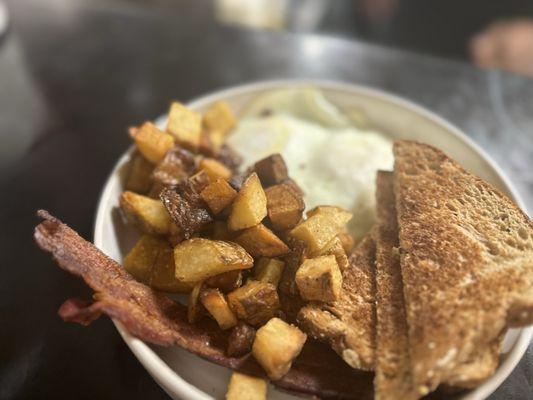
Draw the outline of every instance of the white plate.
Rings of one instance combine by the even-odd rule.
[[[202,111],[215,101],[222,100],[228,102],[237,114],[253,98],[259,94],[272,89],[305,86],[313,86],[321,89],[327,98],[341,108],[358,107],[364,110],[373,124],[394,138],[419,140],[436,146],[457,160],[469,170],[486,180],[509,195],[519,206],[524,207],[519,195],[489,156],[454,126],[436,115],[413,103],[380,91],[350,84],[322,81],[270,81],[240,86],[210,94],[189,103],[190,108]],[[163,389],[174,399],[202,399],[223,398],[230,373],[227,369],[208,362],[177,347],[165,348],[148,344],[129,335],[118,322],[114,321],[121,335],[134,354]],[[134,243],[137,236],[133,229],[124,226],[117,213],[119,195],[123,190],[122,184],[126,167],[132,152],[132,148],[118,160],[104,187],[98,207],[95,226],[94,243],[105,253],[119,262]],[[505,379],[517,364],[526,350],[531,338],[532,328],[509,331],[505,338],[500,366],[492,377],[482,385],[466,394],[463,399],[483,399],[490,395]],[[269,393],[269,399],[289,399],[293,396],[271,389]]]

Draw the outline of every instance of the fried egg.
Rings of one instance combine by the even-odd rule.
[[[392,142],[385,134],[376,131],[359,129],[339,110],[318,91],[313,89],[291,90],[271,92],[257,99],[243,116],[228,138],[228,144],[243,157],[243,168],[253,165],[257,161],[274,153],[280,153],[286,162],[290,175],[304,191],[307,209],[320,205],[336,205],[351,211],[355,215],[348,227],[351,233],[357,238],[362,237],[370,228],[375,221],[375,176],[378,169],[391,170],[393,165]]]

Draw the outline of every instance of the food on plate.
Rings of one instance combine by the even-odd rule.
[[[312,91],[303,96],[309,107],[321,109],[314,122],[322,127],[306,127],[307,140],[300,149],[281,134],[272,138],[283,149],[292,149],[288,161],[280,154],[270,154],[239,169],[239,159],[225,142],[239,132],[246,120],[237,122],[226,103],[215,104],[203,115],[174,102],[165,133],[148,122],[130,131],[137,147],[119,204],[126,221],[137,227],[141,236],[124,259],[124,269],[47,212],[39,212],[44,221],[36,228],[35,237],[40,247],[52,253],[61,267],[81,277],[96,291],[93,304],[75,299],[67,300],[58,311],[63,319],[88,324],[103,313],[117,320],[132,335],[158,345],[178,345],[209,360],[252,376],[267,377],[282,389],[325,398],[417,399],[437,389],[436,397],[479,385],[497,369],[502,338],[508,329],[533,323],[533,224],[525,214],[491,186],[467,172],[437,149],[416,142],[400,141],[394,143],[394,172],[378,172],[376,199],[363,200],[377,163],[362,156],[347,174],[343,164],[356,156],[343,148],[356,142],[339,140],[347,134],[354,135],[347,114],[328,108],[327,101]],[[337,170],[324,176],[327,166],[296,165],[298,180],[291,179],[292,167],[315,146],[337,163]],[[228,397],[246,397],[245,382],[236,374],[228,390]],[[163,292],[189,292],[187,306],[169,298]],[[369,140],[367,150],[384,138],[378,134],[359,132],[360,140]],[[328,152],[329,144],[316,139],[326,130],[337,147]],[[376,218],[366,207],[377,203],[377,223],[368,232],[368,223]],[[335,195],[340,201],[313,204],[313,200]],[[343,209],[345,193],[360,199]],[[270,109],[255,118],[272,121]],[[377,147],[371,157],[386,157]],[[305,212],[308,198],[313,206]],[[322,180],[336,182],[322,186]],[[355,175],[363,178],[355,185]]]
[[[213,218],[209,212],[207,205],[201,197],[191,181],[186,181],[178,186],[166,186],[160,192],[159,197],[179,232],[183,233],[183,238],[187,239],[200,231],[213,221]]]
[[[236,372],[233,372],[229,383],[226,395],[226,400],[266,400],[267,396],[267,381],[261,378],[256,377]]]
[[[254,267],[254,278],[259,281],[263,282],[267,282],[272,284],[277,287],[281,278],[285,264],[282,260],[275,258],[263,257],[259,259]]]
[[[338,265],[334,255],[326,255],[313,258],[309,258],[302,263],[295,275],[295,280],[300,294],[304,300],[312,301],[312,300],[330,303],[339,298],[342,285],[342,276]]]
[[[198,113],[177,102],[173,102],[170,107],[166,129],[167,132],[172,135],[177,142],[178,143],[192,149],[197,149],[200,144],[202,129],[202,116]]]
[[[293,361],[299,354],[307,338],[307,336],[295,326],[289,324],[278,318],[273,318],[257,330],[252,348],[252,353],[254,357],[265,370],[269,378],[275,381],[283,377],[290,369]]]
[[[265,191],[267,202],[267,207],[268,215],[274,229],[279,231],[283,231],[292,228],[298,224],[302,218],[302,214],[305,208],[302,194],[296,190],[293,186],[287,183],[281,183],[268,187]]]
[[[158,290],[168,292],[189,293],[193,285],[178,280],[175,276],[175,267],[172,248],[167,240],[157,237],[147,235],[143,235],[124,259],[124,268],[136,279]]]
[[[242,356],[251,352],[253,343],[255,336],[256,330],[249,325],[241,321],[239,321],[237,325],[233,328],[230,335],[228,339],[228,343],[227,352],[228,356],[237,357]]]
[[[228,133],[235,125],[237,121],[231,109],[227,103],[222,101],[217,101],[204,113],[203,118],[203,122],[209,131],[220,131],[224,135]]]
[[[254,164],[254,170],[259,177],[262,184],[267,188],[274,185],[280,184],[289,178],[288,174],[288,170],[284,160],[280,154],[273,154],[259,161]]]
[[[239,319],[255,327],[260,326],[264,324],[276,315],[279,309],[279,297],[275,286],[272,283],[250,280],[246,284],[228,294],[228,300],[231,308]]]
[[[205,171],[212,182],[220,178],[228,180],[232,175],[232,171],[226,166],[222,163],[212,158],[203,158],[199,164],[199,168]]]
[[[233,203],[231,212],[228,219],[228,228],[234,231],[252,227],[260,223],[267,216],[267,201],[266,196],[260,181],[256,173],[252,173],[243,183]]]
[[[285,255],[289,252],[289,247],[269,229],[261,223],[244,230],[234,238],[234,241],[238,243],[248,251],[251,256],[258,257],[273,257]]]
[[[253,259],[242,247],[235,243],[201,238],[193,238],[184,241],[175,246],[174,251],[175,273],[177,279],[183,282],[196,282],[230,271],[251,268],[253,265]]]
[[[315,88],[284,89],[269,91],[256,97],[240,114],[239,122],[227,137],[227,144],[237,151],[243,158],[243,169],[254,166],[257,161],[273,154],[279,153],[285,161],[291,176],[303,190],[305,204],[310,208],[320,205],[333,205],[341,207],[353,213],[354,217],[350,222],[348,227],[351,234],[357,239],[362,238],[375,222],[375,174],[378,169],[389,170],[393,167],[392,141],[388,135],[373,127],[360,128],[350,120],[350,109],[342,108],[330,102],[325,95]]]
[[[300,223],[290,231],[290,236],[298,240],[305,242],[308,247],[310,255],[316,255],[337,235],[344,229],[346,223],[352,218],[352,214],[338,207],[318,207],[307,212],[308,218]]]
[[[204,188],[200,193],[201,197],[209,207],[213,214],[218,214],[231,204],[237,195],[237,193],[224,178],[218,178]]]
[[[531,284],[533,273],[533,222],[506,197],[485,182],[467,172],[454,161],[435,148],[415,142],[401,141],[394,145],[395,163],[394,185],[399,228],[399,242],[403,253],[401,263],[407,318],[413,382],[420,395],[426,394],[454,375],[454,371],[472,358],[481,349],[489,349],[506,328],[524,326],[533,322],[533,288]]]
[[[238,322],[236,317],[229,306],[225,296],[217,289],[203,289],[200,293],[200,300],[202,304],[209,313],[217,322],[221,329],[225,330],[234,327]]]
[[[168,186],[174,186],[184,182],[197,168],[197,161],[195,155],[191,152],[185,149],[178,147],[174,147],[168,151],[162,160],[158,163],[154,169],[151,177],[153,182],[159,185]]]
[[[132,157],[131,164],[125,184],[125,189],[134,192],[141,194],[147,193],[150,189],[152,185],[151,176],[155,166],[137,151]]]
[[[241,286],[243,281],[242,274],[242,270],[233,270],[219,274],[207,279],[205,282],[207,286],[212,288],[216,288],[225,293],[231,292],[233,290]]]
[[[202,314],[203,309],[200,300],[200,294],[202,290],[203,286],[203,282],[199,282],[194,285],[189,295],[187,306],[187,318],[188,322],[192,324],[197,322],[200,318]]]
[[[408,400],[418,398],[412,382],[410,362],[406,315],[400,264],[397,218],[395,204],[392,172],[378,171],[376,189],[377,222],[378,226],[376,233],[376,327],[375,374],[374,385],[376,397],[383,400],[403,399]]]
[[[311,337],[325,341],[352,367],[364,370],[374,370],[375,306],[375,242],[372,234],[368,234],[356,247],[350,258],[350,267],[342,271],[342,287],[339,298],[332,303],[310,303],[301,308],[297,316],[298,326]]]
[[[137,338],[159,345],[168,346],[177,345],[210,361],[245,373],[261,375],[261,367],[247,357],[228,357],[224,345],[228,340],[229,331],[224,331],[211,321],[204,319],[193,325],[187,321],[187,307],[133,279],[122,266],[103,254],[98,248],[83,239],[67,226],[43,210],[37,213],[43,220],[35,229],[34,238],[41,249],[51,253],[60,267],[81,278],[99,295],[94,297],[93,303],[75,299],[69,299],[61,306],[58,313],[65,320],[87,325],[104,313],[120,322],[124,329]],[[287,374],[273,384],[281,389],[329,399],[340,397],[350,399],[368,398],[371,392],[369,377],[351,369],[327,348],[315,342],[307,342],[302,351]]]
[[[164,235],[170,233],[171,225],[171,219],[164,205],[160,201],[129,191],[125,191],[120,198],[120,206],[124,216],[134,225],[140,229],[144,233],[155,235]]]

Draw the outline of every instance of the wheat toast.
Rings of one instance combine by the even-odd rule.
[[[511,200],[487,183],[464,170],[459,164],[440,151],[428,145],[409,141],[397,141],[394,145],[395,164],[394,185],[401,251],[401,265],[407,316],[413,382],[419,394],[423,395],[435,389],[439,384],[453,379],[455,369],[474,359],[479,349],[490,348],[508,327],[518,327],[533,323],[533,223]]]

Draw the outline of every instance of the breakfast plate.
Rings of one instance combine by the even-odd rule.
[[[520,207],[525,208],[516,191],[488,155],[456,128],[441,118],[417,105],[378,90],[342,83],[323,81],[270,81],[241,86],[216,92],[192,101],[187,106],[202,113],[216,101],[222,100],[228,103],[238,116],[250,111],[249,107],[256,99],[276,90],[289,88],[293,89],[313,87],[321,91],[327,100],[341,110],[358,109],[370,121],[373,129],[383,133],[392,139],[406,139],[422,141],[439,148],[454,158],[466,168],[509,195]],[[118,330],[134,354],[163,389],[173,398],[196,399],[224,398],[230,371],[201,359],[177,347],[165,348],[148,344],[130,335],[119,323],[115,321]],[[139,235],[123,223],[117,212],[119,197],[122,192],[128,163],[133,153],[132,148],[118,160],[104,187],[97,210],[94,237],[95,246],[120,263]],[[511,372],[526,350],[531,338],[532,328],[510,330],[504,339],[500,364],[495,374],[480,386],[464,395],[462,399],[483,399],[495,390]],[[293,396],[271,389],[269,399],[287,399]],[[157,124],[164,125],[165,117],[161,117]]]

